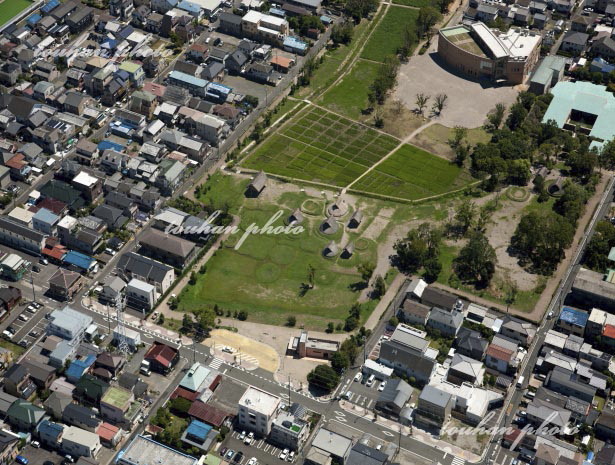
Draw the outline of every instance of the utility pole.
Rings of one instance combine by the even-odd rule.
[[[34,288],[33,275],[32,266],[31,264],[30,271],[30,280],[32,288],[33,296],[33,302],[36,302],[35,287]]]
[[[110,305],[106,304],[107,313],[108,329],[108,333],[110,336],[111,332],[111,326],[110,311],[109,306]]]
[[[290,408],[291,402],[291,378],[289,374],[288,377],[288,404]]]

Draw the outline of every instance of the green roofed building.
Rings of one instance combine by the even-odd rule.
[[[545,94],[563,78],[565,68],[566,60],[564,57],[558,56],[546,56],[531,77],[529,85],[529,91],[537,95]]]
[[[575,82],[559,82],[551,91],[554,97],[543,118],[543,124],[553,119],[558,127],[585,134],[604,142],[611,140],[615,135],[615,98],[612,93],[608,92],[605,86],[593,84],[589,82],[579,81]],[[602,144],[593,142],[592,146],[598,147]]]

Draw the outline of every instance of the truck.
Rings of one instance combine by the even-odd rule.
[[[140,369],[140,373],[146,376],[150,376],[151,375],[150,362],[146,360],[144,360],[141,362]]]

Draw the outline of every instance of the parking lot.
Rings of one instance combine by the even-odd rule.
[[[250,445],[246,445],[239,437],[242,431],[232,431],[224,442],[219,450],[220,454],[226,447],[225,455],[227,461],[234,464],[243,465],[247,465],[249,461],[252,457],[256,458],[259,465],[272,465],[288,463],[288,461],[279,459],[280,453],[284,450],[269,443],[262,439],[257,439]],[[240,460],[235,462],[235,457],[240,451],[242,454]],[[231,458],[227,455],[231,449],[234,453]],[[296,458],[292,462],[296,462]]]
[[[349,385],[344,397],[350,402],[370,410],[374,408],[380,394],[378,390],[381,383],[381,381],[375,379],[370,388],[366,383],[366,378],[364,375],[362,381],[354,381]]]
[[[31,465],[42,465],[44,462],[49,461],[55,465],[59,465],[65,459],[55,451],[48,450],[44,448],[36,448],[29,444],[19,453],[28,459]]]

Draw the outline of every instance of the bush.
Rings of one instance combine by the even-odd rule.
[[[295,327],[296,325],[296,317],[292,315],[291,315],[287,317],[286,326],[291,327]]]
[[[236,318],[240,320],[240,321],[244,321],[247,320],[248,316],[248,312],[242,310],[237,313]]]

